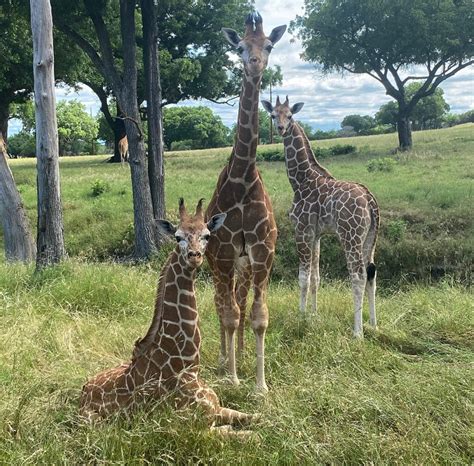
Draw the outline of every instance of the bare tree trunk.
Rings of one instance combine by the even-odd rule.
[[[16,187],[13,176],[7,162],[7,155],[2,135],[0,132],[0,214],[4,235],[5,254],[7,261],[21,261],[28,262],[34,260],[36,253],[36,247],[30,231],[29,223],[22,203],[20,195]]]
[[[412,137],[411,124],[408,116],[403,114],[399,114],[397,122],[397,127],[399,142],[399,149],[403,151],[410,150],[412,147]]]
[[[148,125],[148,171],[152,201],[154,218],[164,218],[165,212],[164,175],[163,150],[162,114],[161,107],[162,98],[161,91],[160,74],[158,54],[158,27],[156,7],[154,0],[141,0],[142,19],[143,31],[143,54],[145,73],[145,80],[147,107]]]
[[[34,94],[35,100],[36,134],[37,178],[38,206],[37,258],[36,263],[37,269],[60,261],[65,255],[62,212],[60,193],[58,139],[54,85],[54,61],[51,8],[49,0],[30,0],[33,48]]]
[[[140,259],[149,258],[156,249],[157,237],[157,232],[153,217],[153,213],[144,144],[140,121],[140,117],[137,100],[137,78],[134,11],[135,7],[135,0],[120,0],[121,28],[124,57],[124,70],[122,91],[118,96],[120,106],[125,115],[125,124],[129,147],[129,161],[131,169],[133,199],[134,209],[135,253],[136,257]]]
[[[0,101],[0,132],[2,136],[4,141],[7,141],[8,133],[9,108],[9,102]]]

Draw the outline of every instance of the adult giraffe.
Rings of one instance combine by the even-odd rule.
[[[258,111],[260,84],[271,50],[285,32],[286,25],[274,28],[268,37],[263,33],[262,18],[258,13],[251,13],[245,21],[246,31],[242,39],[235,30],[224,28],[223,32],[228,42],[237,50],[243,61],[243,80],[240,97],[236,139],[229,162],[220,174],[216,188],[207,210],[207,219],[221,212],[226,212],[227,216],[223,226],[210,240],[206,253],[213,275],[215,287],[215,302],[220,321],[221,333],[220,364],[224,365],[227,359],[229,373],[232,383],[238,384],[235,356],[235,335],[239,327],[239,353],[243,348],[243,334],[247,296],[251,283],[254,290],[254,299],[250,316],[252,328],[256,337],[257,368],[256,373],[257,391],[268,391],[265,379],[264,366],[264,342],[268,321],[268,311],[266,303],[266,292],[274,254],[277,231],[270,200],[256,166],[256,151],[258,139]]]

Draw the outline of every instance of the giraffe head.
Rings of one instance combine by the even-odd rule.
[[[277,97],[275,107],[270,102],[266,100],[262,100],[261,102],[264,108],[269,112],[272,119],[277,130],[282,137],[289,132],[293,124],[293,115],[300,111],[305,103],[300,102],[290,106],[287,95],[284,103],[281,103],[279,97]]]
[[[252,77],[261,76],[268,63],[269,56],[274,46],[282,37],[286,29],[286,25],[279,26],[273,29],[269,36],[265,35],[262,24],[262,18],[259,13],[255,12],[248,15],[245,22],[246,30],[244,37],[242,39],[235,30],[223,27],[222,32],[227,40],[237,51],[242,58],[246,74]]]
[[[197,268],[202,264],[205,250],[211,234],[222,226],[227,215],[226,213],[215,214],[206,224],[202,205],[203,199],[199,200],[194,214],[189,214],[186,209],[183,198],[179,199],[179,215],[180,219],[179,223],[176,227],[168,221],[164,220],[157,220],[158,227],[164,234],[174,237],[178,245],[176,250],[183,258],[186,264],[192,268]]]

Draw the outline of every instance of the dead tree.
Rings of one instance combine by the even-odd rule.
[[[37,269],[60,261],[65,255],[62,211],[60,195],[58,140],[54,84],[54,62],[51,6],[49,0],[30,0],[33,49],[34,90],[35,104],[36,130],[37,182],[38,204],[37,241],[37,258],[36,263]]]

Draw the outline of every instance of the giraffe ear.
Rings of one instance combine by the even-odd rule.
[[[176,227],[168,221],[162,219],[158,219],[157,221],[156,219],[158,230],[165,235],[174,235],[176,232]]]
[[[227,213],[220,213],[222,214],[217,214],[213,216],[207,224],[207,226],[210,232],[213,232],[220,228],[223,224],[227,216]]]
[[[272,42],[273,45],[277,43],[281,38],[285,32],[288,26],[284,25],[280,25],[282,26],[275,27],[270,34],[271,35],[267,38]]]
[[[240,36],[238,34],[235,30],[228,28],[222,28],[222,32],[224,35],[227,41],[235,48],[237,48],[239,43],[241,40]]]
[[[273,111],[273,107],[270,101],[266,100],[261,100],[262,105],[267,112],[270,113]]]
[[[296,114],[297,113],[303,108],[304,104],[303,102],[298,102],[293,105],[290,110],[292,114]]]

